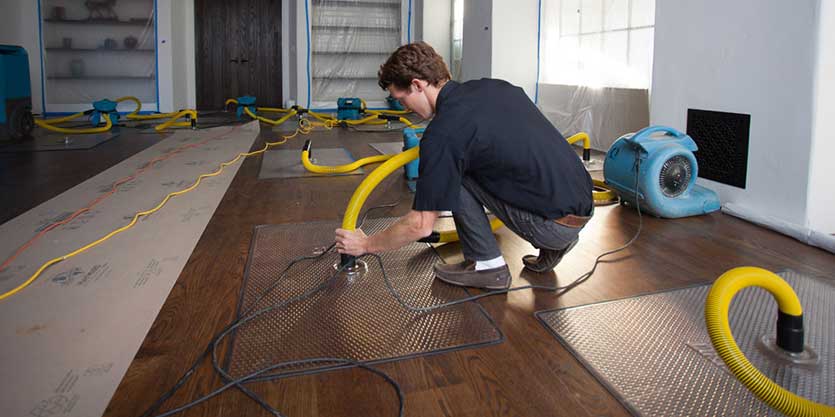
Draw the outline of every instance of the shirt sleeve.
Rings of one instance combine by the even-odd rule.
[[[447,138],[436,136],[428,139],[425,135],[420,146],[419,174],[416,186],[416,192],[412,209],[419,211],[456,211],[459,205],[464,167],[464,162],[461,157],[457,155]]]

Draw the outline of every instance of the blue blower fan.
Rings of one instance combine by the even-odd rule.
[[[695,184],[698,173],[698,166],[693,152],[697,151],[698,147],[691,137],[670,127],[658,126],[650,126],[636,133],[625,135],[616,140],[607,153],[604,163],[604,172],[605,182],[617,191],[623,201],[634,206],[636,197],[640,198],[640,207],[655,216],[667,218],[677,218],[709,213],[720,209],[719,199],[716,192]],[[640,171],[636,182],[637,158],[641,160]]]

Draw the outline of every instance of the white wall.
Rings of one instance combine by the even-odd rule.
[[[172,111],[187,108],[196,108],[195,54],[194,7],[194,0],[174,0],[172,5],[171,26],[172,76],[173,83],[171,94]],[[159,91],[161,95],[165,95],[163,91]]]
[[[38,23],[38,1],[24,0],[2,0],[2,11],[0,15],[0,44],[21,46],[27,50],[29,61],[29,69],[31,85],[33,112],[38,113],[43,112],[42,98],[40,41]]]
[[[515,1],[494,1],[492,8],[493,23],[492,32],[492,77],[506,80],[517,86],[522,87],[530,98],[534,101],[537,78],[537,53],[539,0],[517,0]],[[465,35],[464,46],[465,55],[468,47]]]
[[[722,203],[732,203],[756,214],[775,218],[798,225],[805,225],[811,136],[813,82],[818,0],[738,0],[730,2],[718,0],[665,0],[657,2],[656,15],[654,67],[650,117],[652,124],[665,124],[685,131],[687,108],[693,108],[751,114],[747,190],[699,179],[701,183],[719,192]]]
[[[422,25],[422,40],[431,45],[449,66],[451,62],[451,42],[452,0],[423,0]]]
[[[464,81],[483,78],[488,78],[492,76],[492,8],[493,0],[464,0],[464,18],[463,27],[461,80]]]
[[[830,234],[835,234],[835,165],[831,159],[835,153],[835,132],[829,124],[835,112],[835,2],[823,0],[820,5],[820,22],[818,26],[817,57],[815,79],[815,91],[813,117],[811,156],[809,188],[807,204],[808,225],[811,229]]]

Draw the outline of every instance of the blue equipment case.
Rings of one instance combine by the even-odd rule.
[[[337,101],[337,120],[357,120],[361,118],[361,114],[363,110],[363,106],[362,101],[358,98],[339,98]]]
[[[0,45],[0,140],[7,140],[18,141],[29,138],[34,126],[34,121],[32,115],[31,90],[29,74],[28,56],[24,48],[18,46]]]
[[[659,217],[674,218],[705,214],[718,210],[721,206],[718,196],[714,191],[695,184],[698,173],[698,166],[693,152],[697,151],[697,146],[691,137],[670,127],[660,126],[650,126],[636,133],[625,135],[616,140],[607,153],[604,163],[604,172],[605,182],[618,192],[624,202],[634,205],[639,197],[641,209]],[[641,161],[636,190],[636,162],[639,157]],[[653,135],[664,132],[663,136]]]

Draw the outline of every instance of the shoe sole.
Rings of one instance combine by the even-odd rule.
[[[509,282],[502,286],[496,286],[488,285],[484,286],[472,285],[465,285],[461,283],[450,280],[445,278],[440,275],[436,274],[435,277],[441,281],[448,284],[468,288],[474,288],[483,289],[498,290],[507,289],[511,286]]]

